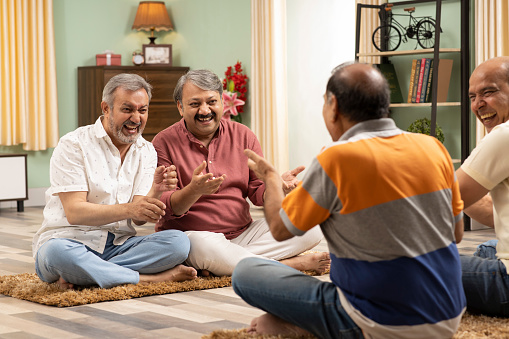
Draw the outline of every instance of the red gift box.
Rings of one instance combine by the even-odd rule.
[[[96,65],[100,66],[103,65],[121,65],[121,55],[119,54],[106,53],[104,54],[97,54],[96,57]]]

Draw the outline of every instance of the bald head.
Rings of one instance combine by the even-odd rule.
[[[388,117],[388,110],[390,103],[390,92],[388,84],[386,80],[378,70],[370,65],[355,63],[349,63],[341,65],[334,69],[333,73],[328,82],[327,87],[327,96],[334,95],[336,98],[338,109],[343,115],[353,122],[357,122]]]
[[[509,120],[509,57],[505,56],[490,59],[481,64],[475,69],[470,78],[469,87],[469,94],[471,110],[486,129],[488,133],[496,126]]]

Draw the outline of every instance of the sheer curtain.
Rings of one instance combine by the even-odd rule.
[[[373,46],[372,39],[372,35],[375,29],[380,25],[380,21],[377,9],[363,8],[361,14],[360,38],[359,53],[368,53],[377,52],[376,48]],[[363,63],[376,64],[380,63],[380,57],[370,57],[364,56],[359,58],[359,62]],[[357,0],[357,3],[369,5],[381,5],[387,2],[386,0]]]
[[[23,144],[23,149],[33,151],[42,150],[56,146],[59,137],[58,132],[57,94],[53,20],[53,5],[52,0],[0,0],[0,58],[1,62],[0,71],[0,145],[12,145]]]
[[[251,125],[252,129],[259,139],[265,158],[276,167],[279,172],[283,172],[289,169],[287,116],[286,51],[286,0],[251,0],[251,29],[252,33],[251,82],[251,110],[252,114]]]
[[[475,56],[475,62],[476,66],[485,61],[491,58],[499,56],[505,56],[509,55],[509,4],[507,0],[475,0],[475,43],[476,47]],[[476,139],[478,143],[483,138],[486,133],[483,124],[476,120]]]

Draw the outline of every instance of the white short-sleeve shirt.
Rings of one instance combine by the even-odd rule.
[[[496,126],[488,135],[487,134],[472,152],[461,167],[464,172],[489,191],[493,201],[495,232],[499,241],[497,245],[497,257],[502,260],[509,272],[509,158],[507,155],[507,145],[509,145],[509,121]]]
[[[94,124],[78,128],[62,137],[52,155],[50,163],[50,178],[51,186],[46,193],[46,205],[44,211],[44,218],[42,226],[34,237],[32,247],[34,258],[40,246],[48,240],[54,238],[67,238],[79,241],[101,254],[104,250],[108,232],[115,233],[114,244],[121,244],[136,233],[130,219],[120,221],[101,226],[72,225],[68,222],[61,202],[58,193],[83,191],[87,191],[87,201],[96,204],[110,205],[128,203],[137,195],[145,196],[149,191],[152,185],[154,172],[157,165],[157,155],[153,145],[140,136],[130,147],[122,164],[119,151],[113,144],[102,124],[101,117]]]

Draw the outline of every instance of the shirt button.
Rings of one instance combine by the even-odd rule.
[[[205,146],[201,145],[200,144],[200,148],[203,148]]]
[[[209,161],[210,165],[212,162],[213,161]]]

